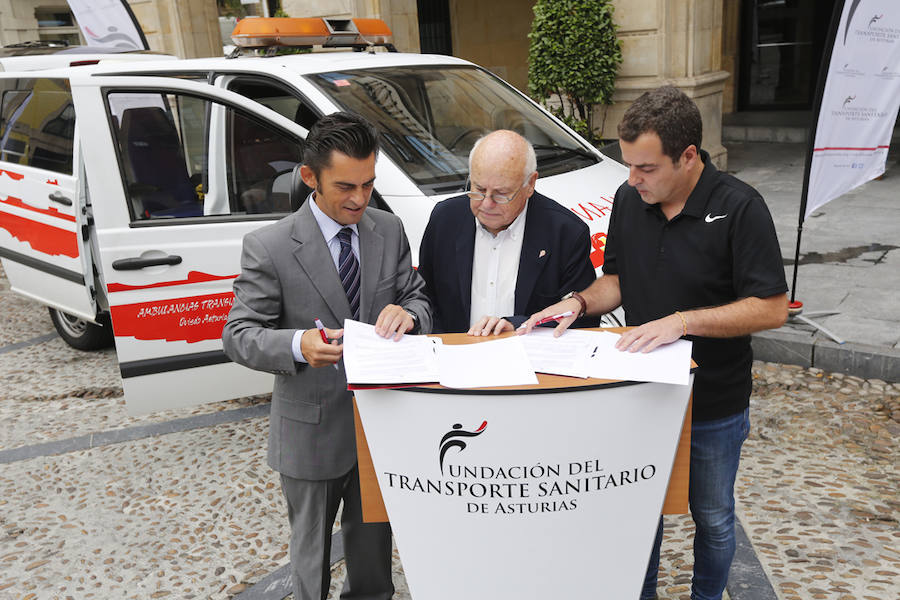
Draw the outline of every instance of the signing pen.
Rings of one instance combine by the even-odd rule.
[[[323,324],[320,319],[316,318],[314,321],[317,329],[320,335],[323,342],[327,344],[330,343],[325,331],[325,328]],[[337,363],[334,363],[333,366],[335,370],[338,370],[338,366]]]
[[[551,321],[557,321],[574,315],[574,311],[567,311],[562,313],[542,318],[537,321],[533,326],[538,326],[547,323]],[[519,329],[524,328],[525,324],[519,325]]]

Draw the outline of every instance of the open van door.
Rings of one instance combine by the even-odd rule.
[[[77,320],[94,321],[96,314],[95,298],[91,273],[90,249],[82,234],[85,216],[81,209],[78,156],[80,149],[76,134],[76,119],[68,80],[62,77],[24,76],[0,76],[0,258],[13,291],[38,301]]]
[[[271,392],[272,376],[231,363],[222,350],[221,333],[233,300],[232,282],[239,273],[243,235],[290,213],[288,174],[301,159],[305,130],[291,121],[238,94],[181,79],[121,76],[85,76],[72,78],[72,92],[81,133],[103,285],[108,298],[128,412],[140,413]]]

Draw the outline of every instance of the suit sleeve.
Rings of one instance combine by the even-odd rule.
[[[398,218],[397,222],[399,229],[398,242],[401,246],[398,253],[398,263],[396,268],[397,294],[395,303],[418,316],[418,334],[431,333],[433,324],[431,304],[425,291],[425,283],[418,271],[412,268],[411,253],[408,240],[402,225]]]
[[[435,290],[434,270],[435,266],[434,245],[435,228],[434,223],[434,218],[430,218],[427,225],[420,245],[419,254],[418,273],[423,280],[425,293],[430,303],[432,314],[432,326],[431,331],[436,332],[443,332],[439,311],[438,309],[439,305]]]
[[[282,312],[282,296],[281,285],[277,272],[265,246],[255,235],[250,234],[244,237],[241,261],[241,272],[234,282],[234,302],[222,334],[223,346],[226,355],[235,362],[253,369],[278,374],[291,375],[308,366],[294,362],[291,345],[295,329],[280,329],[280,316]]]

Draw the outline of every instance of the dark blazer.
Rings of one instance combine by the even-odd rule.
[[[244,236],[240,274],[234,283],[234,303],[223,331],[223,347],[229,359],[253,369],[276,374],[271,404],[268,461],[272,469],[295,479],[319,480],[336,478],[350,470],[357,461],[352,402],[341,361],[338,371],[330,367],[313,368],[293,359],[291,343],[295,330],[312,328],[317,317],[329,328],[342,328],[344,319],[351,318],[350,307],[330,253],[307,201],[294,214]],[[431,312],[421,279],[412,268],[409,245],[400,220],[394,215],[369,207],[359,222],[361,284],[360,321],[373,324],[386,304],[397,304],[417,315],[421,333],[430,332]]]
[[[597,278],[589,256],[591,247],[588,226],[575,215],[554,201],[536,192],[528,200],[523,241],[515,289],[514,315],[500,315],[517,326],[533,314],[560,300],[562,296],[572,291],[582,291]],[[469,329],[471,302],[471,285],[475,238],[475,221],[467,195],[443,200],[434,207],[420,246],[419,272],[425,281],[427,293],[434,309],[434,332],[463,332]],[[598,326],[599,319],[589,317],[576,320],[575,327]]]

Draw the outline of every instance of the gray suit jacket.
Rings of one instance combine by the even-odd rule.
[[[223,347],[229,359],[253,369],[276,374],[271,406],[268,460],[270,467],[289,477],[312,480],[332,479],[345,473],[357,462],[351,394],[348,390],[344,370],[330,367],[315,368],[294,361],[291,344],[295,330],[312,328],[317,317],[329,328],[341,328],[345,318],[351,318],[350,307],[327,246],[307,201],[292,215],[244,236],[241,272],[234,284],[234,303],[223,331]],[[372,324],[387,304],[398,304],[417,315],[421,334],[431,331],[431,312],[421,277],[412,268],[408,242],[399,217],[370,207],[359,222],[361,283],[360,320]]]

